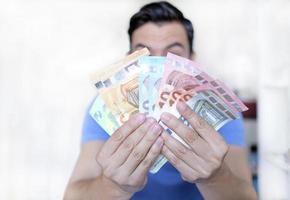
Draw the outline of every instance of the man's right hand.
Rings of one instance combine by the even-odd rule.
[[[143,114],[135,114],[125,123],[106,141],[97,155],[96,159],[102,169],[102,181],[115,192],[120,195],[130,197],[136,192],[141,190],[145,185],[147,181],[147,174],[151,166],[160,153],[163,145],[163,141],[161,137],[162,128],[160,126],[153,118],[147,118],[147,120]]]

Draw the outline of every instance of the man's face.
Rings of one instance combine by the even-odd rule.
[[[176,22],[156,23],[149,22],[143,25],[134,31],[132,35],[131,47],[131,51],[133,51],[147,47],[149,50],[152,56],[166,56],[168,51],[170,52],[186,58],[192,58],[186,32],[184,27],[180,23]]]

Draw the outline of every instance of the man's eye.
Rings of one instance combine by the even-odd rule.
[[[185,57],[186,56],[186,52],[182,51],[184,50],[176,49],[170,49],[167,51],[176,55]]]
[[[168,52],[172,53],[179,56],[183,56],[183,54],[181,52],[177,51],[171,51],[169,50]]]
[[[172,53],[178,56],[181,56],[182,58],[182,54],[180,53],[176,53],[174,52]]]

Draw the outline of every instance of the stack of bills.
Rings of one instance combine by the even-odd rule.
[[[160,121],[160,117],[163,112],[170,112],[190,127],[189,123],[180,115],[176,109],[176,102],[181,101],[186,102],[194,112],[200,116],[217,131],[224,125],[230,121],[239,118],[241,112],[248,109],[229,88],[222,82],[212,77],[203,70],[196,62],[170,53],[165,57],[149,56],[149,51],[145,48],[129,55],[122,60],[111,66],[92,75],[93,82],[97,89],[97,96],[90,110],[90,114],[99,125],[111,136],[121,125],[127,121],[130,115],[136,112],[144,113],[149,117],[154,117],[165,129],[170,134],[184,144],[187,145],[178,135],[168,128]],[[151,173],[156,173],[167,161],[165,157],[160,155],[150,170]]]

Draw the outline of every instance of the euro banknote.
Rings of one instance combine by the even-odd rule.
[[[123,124],[129,119],[130,115],[139,111],[139,93],[138,80],[140,71],[142,71],[141,67],[138,64],[138,59],[144,56],[149,55],[149,51],[146,48],[141,50],[134,52],[115,64],[106,68],[106,70],[100,71],[92,75],[92,80],[98,91],[96,98],[90,110],[90,114],[109,135],[111,135]],[[100,113],[105,113],[101,116]]]
[[[176,108],[176,104],[180,101],[186,102],[189,107],[217,131],[227,123],[232,120],[239,118],[241,112],[245,111],[247,108],[243,103],[223,82],[212,77],[197,63],[189,59],[170,53],[165,57],[149,56],[149,50],[145,48],[129,55],[120,61],[108,67],[103,68],[90,77],[97,89],[97,95],[93,104],[90,110],[90,115],[110,136],[129,119],[130,115],[137,112],[145,113],[147,117],[154,117],[167,132],[186,146],[188,146],[180,137],[161,122],[160,117],[164,112],[170,112],[185,124],[191,128],[190,124],[183,116],[179,114]],[[150,168],[150,173],[157,173],[168,160],[161,154]]]
[[[237,118],[237,117],[230,112],[230,108],[225,104],[221,104],[217,101],[218,97],[211,91],[202,91],[202,92],[189,95],[192,96],[186,102],[189,107],[202,118],[210,125],[216,130],[218,130],[222,127],[227,123]],[[166,104],[163,108],[159,108],[159,111],[155,113],[154,117],[158,119],[159,122],[168,133],[183,144],[188,147],[188,146],[179,135],[172,130],[167,127],[166,125],[161,122],[160,117],[163,112],[168,112],[172,114],[186,125],[191,128],[190,123],[177,111],[176,107],[177,101],[175,101],[173,105]],[[152,173],[157,173],[160,169],[167,161],[165,157],[161,155],[154,163],[150,171]]]
[[[108,87],[124,79],[128,74],[133,73],[137,73],[141,71],[140,67],[138,64],[139,57],[140,58],[144,56],[148,56],[150,54],[148,48],[144,48],[136,51],[117,62],[111,65],[98,70],[90,75],[90,78],[93,83],[96,87],[98,89]]]
[[[155,100],[158,94],[158,80],[160,80],[163,74],[164,65],[165,59],[165,57],[151,56],[144,56],[139,59],[138,64],[138,65],[144,70],[140,72],[139,79],[139,112],[144,113],[148,116],[151,116],[154,109]]]
[[[201,116],[209,124],[217,130],[230,121],[238,118],[239,116],[232,104],[233,103],[228,101],[224,98],[221,98],[221,92],[217,91],[218,86],[224,93],[229,93],[228,90],[224,89],[218,81],[216,81],[192,61],[173,55],[171,55],[170,62],[165,62],[165,70],[161,84],[159,94],[157,101],[158,109],[156,109],[154,116],[172,136],[187,146],[185,142],[175,133],[167,127],[160,121],[160,117],[163,112],[168,112],[173,113],[187,125],[191,125],[181,116],[179,116],[175,106],[178,101],[183,101],[189,103],[192,110]],[[152,172],[157,172],[166,162],[166,157],[160,157],[153,165]],[[218,83],[213,87],[212,83]],[[234,94],[233,96],[226,95],[234,98]]]

